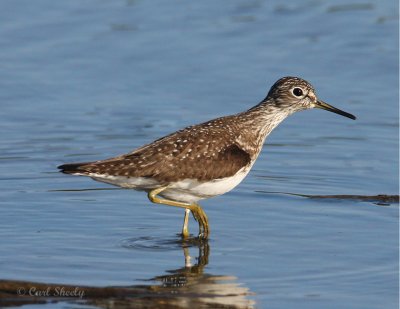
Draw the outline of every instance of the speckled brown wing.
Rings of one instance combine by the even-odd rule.
[[[249,165],[252,157],[236,143],[233,134],[231,138],[228,128],[219,126],[221,120],[217,119],[209,122],[181,130],[138,149],[128,154],[106,160],[89,163],[64,165],[60,167],[65,173],[98,174],[129,177],[148,177],[163,183],[167,183],[187,179],[195,179],[202,181],[217,179],[232,176],[243,167]]]

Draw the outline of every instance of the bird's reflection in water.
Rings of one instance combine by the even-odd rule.
[[[184,267],[174,270],[166,271],[171,274],[166,275],[158,276],[149,280],[159,281],[162,283],[162,287],[167,288],[186,288],[192,284],[193,280],[196,282],[198,278],[204,277],[203,271],[208,262],[210,250],[209,245],[207,241],[200,241],[197,239],[182,240],[182,247],[184,255],[185,264]],[[193,258],[194,257],[190,256],[189,248],[194,245],[197,245],[199,251],[197,259],[197,262],[193,264]]]
[[[41,303],[44,308],[49,304],[56,302],[63,302],[63,308],[75,308],[76,304],[91,305],[101,308],[113,309],[134,308],[254,308],[255,302],[249,296],[254,295],[248,289],[237,282],[237,278],[232,276],[214,275],[205,272],[205,266],[209,263],[210,247],[207,241],[192,238],[174,243],[182,247],[184,258],[184,266],[180,269],[165,271],[169,274],[159,276],[146,280],[153,283],[140,285],[115,287],[93,287],[83,286],[78,288],[85,293],[82,299],[76,298],[34,297],[27,295],[17,295],[18,290],[23,289],[27,291],[32,287],[39,289],[51,289],[62,286],[67,290],[72,290],[77,287],[60,284],[51,284],[5,280],[0,280],[0,303],[4,307]],[[190,256],[189,249],[198,248],[198,258]]]
[[[206,272],[205,267],[209,264],[210,246],[207,240],[200,240],[197,238],[190,238],[188,239],[179,241],[183,251],[184,259],[184,267],[178,269],[165,271],[169,274],[155,277],[149,280],[160,282],[160,285],[153,285],[152,289],[163,295],[169,295],[168,306],[178,308],[254,308],[255,302],[247,296],[254,295],[249,289],[237,283],[237,278],[233,276],[213,275]],[[198,256],[190,256],[190,248],[194,249],[198,248]]]

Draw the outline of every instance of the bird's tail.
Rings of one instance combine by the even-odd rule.
[[[60,169],[60,172],[67,174],[71,174],[86,175],[90,172],[87,168],[89,165],[93,163],[94,162],[85,162],[81,163],[70,163],[61,165],[56,168]]]

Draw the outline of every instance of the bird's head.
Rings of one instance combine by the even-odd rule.
[[[357,119],[354,115],[348,113],[334,107],[318,99],[312,85],[303,79],[296,77],[283,77],[276,82],[271,88],[265,100],[264,101],[274,105],[275,107],[286,111],[290,114],[297,111],[314,108],[324,109],[352,119]]]

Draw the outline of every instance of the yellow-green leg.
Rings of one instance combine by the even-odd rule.
[[[168,186],[157,188],[152,190],[148,193],[148,197],[150,201],[154,203],[167,205],[176,207],[185,208],[185,215],[182,233],[183,238],[189,236],[188,225],[188,214],[190,210],[195,218],[199,225],[199,233],[198,237],[200,238],[207,239],[209,234],[209,228],[207,216],[203,210],[199,205],[195,203],[191,204],[187,203],[174,201],[158,197],[157,195],[163,191],[168,188]]]
[[[187,208],[185,209],[185,213],[184,220],[182,230],[182,237],[184,238],[188,238],[190,234],[188,229],[189,215],[191,211]]]

